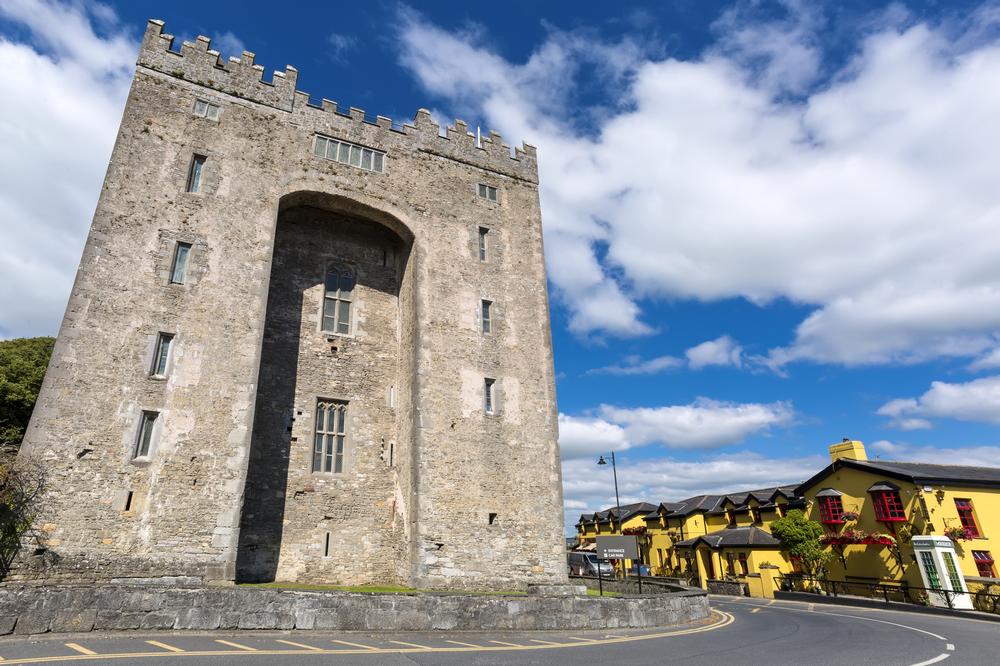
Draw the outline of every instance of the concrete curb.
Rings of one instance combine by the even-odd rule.
[[[782,600],[871,608],[916,613],[1000,622],[1000,615],[975,611],[965,611],[897,602],[886,602],[873,599],[840,596],[836,597],[825,595],[802,592],[795,592],[775,591],[775,599]]]

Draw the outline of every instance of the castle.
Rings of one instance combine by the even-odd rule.
[[[345,584],[392,583],[425,588],[505,588],[566,581],[556,407],[535,149],[527,145],[512,152],[495,132],[478,140],[460,120],[442,134],[425,109],[404,125],[326,100],[318,105],[296,87],[297,70],[289,66],[266,82],[250,51],[225,63],[204,36],[175,50],[160,21],[149,21],[102,192],[51,362],[21,452],[45,467],[48,481],[35,526],[39,541],[23,551],[14,578],[177,579],[196,581],[298,581]]]

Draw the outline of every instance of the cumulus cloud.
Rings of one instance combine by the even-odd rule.
[[[929,418],[946,418],[995,424],[1000,424],[1000,376],[990,376],[963,383],[932,382],[931,388],[918,398],[903,398],[890,401],[877,410],[877,414],[890,417],[890,424],[905,429],[927,428],[931,426]]]
[[[692,404],[647,408],[622,408],[603,404],[599,411],[603,418],[624,428],[625,435],[633,445],[660,443],[668,447],[683,448],[717,447],[737,444],[750,435],[765,432],[774,427],[789,424],[794,416],[794,410],[788,402],[760,403],[734,403],[717,401],[705,398],[698,398]]]
[[[328,40],[330,47],[326,54],[334,61],[341,63],[346,62],[348,52],[354,48],[356,40],[353,36],[334,32],[329,36]]]
[[[733,366],[738,367],[742,365],[742,347],[726,334],[714,340],[707,341],[688,349],[685,353],[690,367],[694,369],[700,369],[707,366]]]
[[[0,123],[0,163],[7,165],[0,183],[0,214],[4,232],[0,250],[0,338],[55,334],[67,300],[116,133],[115,124],[125,100],[139,43],[119,27],[113,12],[103,5],[66,4],[36,0],[11,0],[0,3],[0,16],[23,27],[23,36],[0,36],[0,94],[5,122]],[[107,29],[101,35],[94,31],[92,18]]]
[[[622,503],[674,501],[701,494],[732,492],[804,481],[828,463],[828,459],[821,455],[790,458],[774,458],[746,451],[687,461],[668,457],[638,461],[619,459],[618,466],[619,495]],[[567,531],[572,532],[572,526],[581,513],[591,512],[613,506],[615,502],[614,484],[611,471],[596,467],[593,460],[564,460],[563,467],[564,499]]]
[[[784,345],[769,352],[772,367],[805,360],[849,365],[917,361],[937,357],[974,357],[994,348],[1000,325],[1000,210],[990,146],[1000,145],[1000,86],[1000,36],[975,20],[932,23],[913,19],[903,11],[884,12],[857,33],[849,62],[836,71],[823,71],[823,17],[809,13],[806,3],[786,3],[786,15],[770,21],[734,10],[716,22],[717,41],[691,60],[653,57],[633,45],[618,49],[614,68],[598,63],[616,45],[554,29],[525,62],[510,62],[489,50],[473,33],[449,33],[406,11],[400,25],[401,60],[426,88],[453,109],[485,121],[512,141],[525,139],[538,145],[547,256],[555,296],[569,308],[571,330],[636,336],[650,331],[639,305],[651,298],[713,300],[741,297],[762,305],[780,298],[815,308]],[[594,71],[607,99],[599,108],[576,94],[577,85]]]
[[[630,448],[631,444],[621,426],[599,418],[575,416],[559,414],[559,440],[561,456],[564,460],[605,454],[613,450],[618,451]]]
[[[628,376],[633,375],[651,375],[684,366],[684,361],[676,357],[667,355],[644,360],[640,356],[632,355],[624,358],[622,363],[588,370],[586,374],[604,374]]]
[[[879,458],[887,460],[941,464],[944,460],[947,464],[973,466],[986,466],[995,467],[1000,459],[1000,446],[979,446],[949,447],[917,446],[906,443],[881,440],[871,444],[869,448],[878,454]]]

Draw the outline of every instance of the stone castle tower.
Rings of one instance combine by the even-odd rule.
[[[175,50],[160,21],[149,21],[109,168],[49,370],[21,451],[48,469],[47,489],[36,524],[43,547],[26,549],[15,577],[190,577],[193,581],[274,580],[354,584],[391,583],[436,588],[506,588],[566,581],[556,409],[535,149],[526,145],[512,153],[495,132],[478,142],[460,120],[442,134],[425,109],[403,125],[325,100],[318,106],[296,88],[297,71],[289,66],[266,83],[252,53],[223,62],[204,36]]]

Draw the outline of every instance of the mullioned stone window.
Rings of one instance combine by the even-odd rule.
[[[221,110],[219,106],[203,100],[197,99],[194,104],[193,111],[193,115],[206,118],[210,120],[218,120]]]
[[[380,173],[384,172],[385,153],[339,140],[317,135],[315,139],[313,152],[316,156],[374,172]]]
[[[344,465],[346,434],[346,418],[347,402],[321,399],[317,402],[316,419],[316,428],[313,453],[312,472],[339,473],[344,472]]]
[[[353,292],[356,282],[355,273],[348,267],[333,267],[328,270],[325,279],[325,292],[323,310],[323,330],[327,332],[348,335],[351,329],[351,307],[353,299]]]

